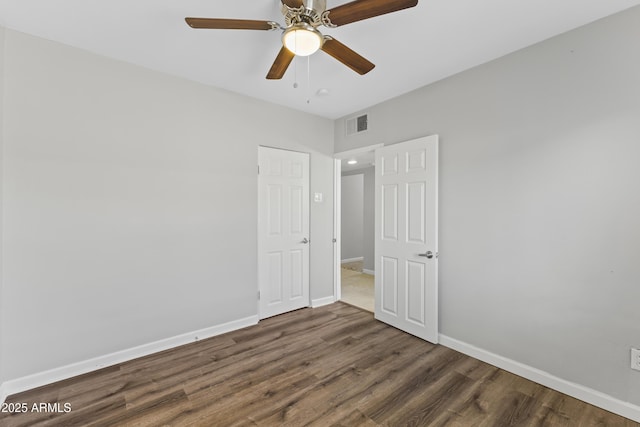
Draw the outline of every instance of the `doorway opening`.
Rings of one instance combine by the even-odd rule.
[[[339,300],[374,313],[375,301],[375,255],[374,251],[375,241],[374,231],[375,220],[375,150],[384,144],[378,145],[336,154],[336,168],[341,169],[336,174],[336,180],[340,188],[338,195],[340,222],[339,243],[340,255],[337,261],[340,278],[336,295]]]
[[[343,170],[341,176],[342,191],[341,216],[342,227],[341,240],[341,267],[342,301],[366,310],[373,312],[374,308],[374,219],[373,214],[375,206],[373,201],[374,193],[374,166],[370,164],[366,167],[353,170]]]

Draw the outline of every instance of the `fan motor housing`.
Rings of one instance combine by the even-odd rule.
[[[282,11],[285,18],[286,27],[290,27],[293,25],[301,23],[305,23],[315,27],[325,24],[326,6],[326,0],[304,0],[303,5],[298,8],[291,8],[283,3]]]
[[[305,0],[303,1],[305,9],[309,10],[313,10],[315,12],[319,15],[323,13],[326,9],[326,0]]]

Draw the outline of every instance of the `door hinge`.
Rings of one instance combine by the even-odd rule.
[[[261,298],[261,294],[259,290],[257,294],[258,300],[262,299]]]
[[[257,173],[259,176],[260,172],[260,167],[261,166],[257,165]]]

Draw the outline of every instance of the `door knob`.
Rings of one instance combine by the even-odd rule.
[[[310,242],[309,241],[305,236],[301,242],[302,244],[306,244]]]
[[[431,251],[428,251],[425,253],[418,254],[419,256],[429,258],[427,259],[431,259],[435,256],[436,258],[438,257],[438,253],[436,252],[435,254]]]

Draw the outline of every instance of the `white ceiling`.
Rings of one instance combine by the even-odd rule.
[[[332,29],[321,27],[323,33],[334,37],[376,64],[376,69],[361,77],[321,51],[310,57],[309,80],[306,58],[297,58],[281,81],[267,81],[265,77],[281,46],[279,31],[193,30],[183,22],[186,16],[270,20],[284,24],[278,0],[0,0],[0,25],[118,59],[329,118],[341,117],[619,11],[640,4],[640,0],[420,0],[417,7]],[[328,9],[348,0],[327,0]],[[317,90],[328,89],[329,95],[317,96]]]

